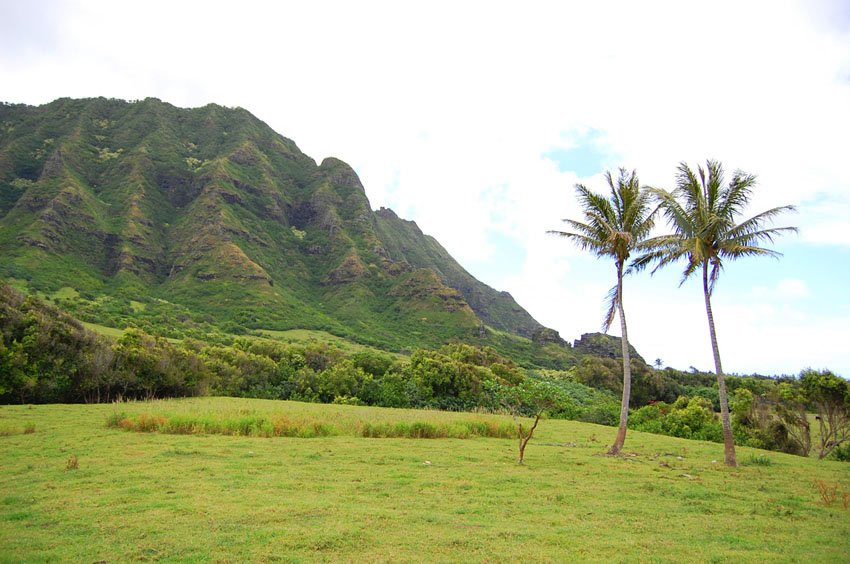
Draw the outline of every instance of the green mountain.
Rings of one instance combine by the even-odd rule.
[[[319,164],[246,110],[210,105],[195,109],[181,109],[155,99],[132,102],[100,98],[83,100],[61,99],[43,106],[1,105],[0,115],[0,276],[56,299],[81,319],[112,325],[154,319],[162,328],[214,326],[233,332],[255,329],[316,329],[391,348],[439,345],[452,339],[526,349],[536,334],[549,347],[564,347],[507,294],[488,287],[467,273],[437,241],[387,209],[373,211],[357,174],[346,163],[330,157]]]

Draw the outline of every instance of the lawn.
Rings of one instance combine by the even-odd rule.
[[[189,561],[569,561],[767,561],[838,562],[850,555],[850,511],[844,507],[841,492],[850,490],[850,465],[740,448],[738,470],[722,466],[722,445],[630,432],[623,457],[603,456],[615,428],[546,419],[527,448],[525,465],[516,465],[516,440],[495,438],[439,439],[364,438],[357,436],[358,422],[457,422],[490,416],[239,399],[205,398],[115,405],[0,406],[0,561],[84,561],[166,560]],[[126,415],[193,416],[224,419],[249,415],[325,421],[344,431],[330,437],[302,438],[146,433],[107,427],[107,420],[119,411]],[[815,482],[837,487],[837,500],[826,506]]]

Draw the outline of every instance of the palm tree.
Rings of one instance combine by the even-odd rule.
[[[610,195],[608,199],[589,190],[579,183],[575,187],[584,212],[585,223],[568,219],[562,220],[573,229],[573,232],[549,231],[549,233],[570,239],[582,249],[593,252],[599,257],[613,258],[616,266],[617,282],[608,295],[608,308],[603,324],[603,331],[608,332],[616,313],[620,319],[623,365],[623,391],[618,434],[608,453],[612,455],[619,454],[625,441],[631,385],[630,355],[626,320],[623,305],[623,280],[626,262],[630,256],[631,252],[642,248],[642,242],[649,234],[654,224],[655,210],[650,210],[651,202],[650,194],[645,190],[641,190],[635,170],[629,173],[621,167],[616,185],[609,171],[604,174],[610,189]]]
[[[738,218],[750,199],[757,177],[736,170],[731,181],[725,185],[722,164],[708,159],[705,170],[699,165],[697,175],[684,163],[680,163],[676,177],[676,188],[672,193],[659,189],[651,189],[659,201],[664,214],[674,230],[672,234],[655,237],[644,243],[650,250],[633,262],[633,268],[640,270],[652,262],[656,263],[653,273],[660,268],[683,259],[687,262],[680,284],[699,271],[702,276],[704,296],[718,385],[725,450],[725,463],[730,466],[737,466],[729,413],[727,393],[721,362],[711,304],[711,296],[725,261],[751,256],[782,256],[778,252],[759,246],[765,242],[773,242],[774,237],[789,231],[797,232],[795,227],[769,228],[765,226],[783,212],[794,211],[794,206],[782,206],[770,209],[738,223]]]

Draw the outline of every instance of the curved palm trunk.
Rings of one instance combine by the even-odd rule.
[[[728,399],[724,375],[722,369],[714,322],[710,300],[710,294],[708,280],[708,262],[703,263],[703,283],[706,309],[708,318],[710,335],[717,377],[722,426],[724,440],[725,462],[726,466],[737,467],[734,442],[728,405]]]
[[[619,454],[623,446],[626,436],[631,384],[630,356],[626,321],[624,312],[622,295],[623,279],[623,265],[618,263],[617,268],[618,279],[616,299],[621,328],[621,337],[623,364],[623,393],[622,397],[619,427],[615,441],[608,451],[608,455],[615,455]]]

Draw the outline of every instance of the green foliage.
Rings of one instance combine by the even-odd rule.
[[[767,466],[771,466],[773,462],[769,457],[763,454],[750,454],[744,462],[745,465]]]
[[[835,449],[850,440],[850,383],[828,370],[819,371],[808,369],[802,372],[800,376],[800,386],[802,394],[814,408],[819,429],[819,458],[825,458]]]
[[[191,351],[176,347],[164,339],[151,336],[138,329],[127,330],[115,343],[86,330],[79,322],[52,306],[31,297],[26,297],[5,284],[0,284],[0,401],[26,403],[85,401],[108,401],[117,397],[138,398],[191,395],[201,392],[206,385],[207,371],[198,357]]]
[[[475,350],[469,347],[469,351],[449,346],[437,351],[416,350],[411,357],[409,368],[410,377],[415,383],[428,403],[434,407],[460,409],[473,407],[483,392],[483,383],[488,380],[502,380],[484,364],[486,360],[483,354],[479,362],[470,362],[469,353]]]
[[[6,403],[104,401],[213,394],[355,405],[506,411],[528,417],[542,412],[546,417],[615,425],[618,420],[617,359],[588,357],[570,371],[524,369],[492,348],[456,343],[437,349],[418,349],[408,358],[362,347],[344,348],[331,343],[311,341],[287,342],[250,336],[206,342],[190,338],[175,342],[132,327],[113,338],[95,335],[59,309],[0,284],[0,400]],[[806,409],[820,401],[826,415],[844,413],[826,399],[841,399],[842,382],[830,373],[807,371],[798,380],[731,377],[733,429],[738,444],[805,455],[811,444]],[[716,440],[718,425],[711,412],[717,389],[705,387],[712,375],[668,369],[657,372],[636,359],[632,364],[636,402],[652,401],[681,389],[701,391],[687,400],[655,403],[632,412],[635,429],[689,438]],[[157,421],[142,421],[140,429],[157,429]],[[825,444],[834,444],[827,425],[819,437],[827,437]],[[68,290],[60,291],[67,300],[74,297]],[[174,432],[186,428],[174,423]],[[836,458],[843,456],[844,450],[837,450]]]
[[[372,379],[371,375],[365,372],[350,359],[345,359],[324,370],[320,375],[318,394],[319,400],[325,403],[341,403],[337,400],[345,398],[344,403],[352,403],[351,398],[357,398]]]
[[[616,406],[612,396],[576,382],[563,372],[538,372],[529,377],[524,369],[491,348],[454,343],[436,350],[416,349],[408,360],[364,348],[347,351],[327,342],[288,343],[254,337],[237,337],[225,342],[204,342],[189,338],[176,343],[135,328],[128,329],[114,338],[98,337],[56,309],[4,285],[0,287],[4,338],[0,344],[0,383],[3,387],[0,398],[7,402],[90,401],[211,394],[356,405],[362,404],[395,407],[446,408],[456,410],[499,410],[515,403],[519,393],[525,394],[519,410],[524,413],[543,405],[551,417],[570,418],[609,424],[615,420]],[[159,429],[160,422],[144,420],[138,424],[141,430]]]
[[[543,411],[551,418],[568,419],[605,425],[616,425],[619,418],[619,402],[613,393],[592,388],[574,380],[571,374],[561,372],[543,371],[534,373],[524,382],[526,389],[522,391],[527,397],[520,404],[520,414],[531,416],[536,411]]]
[[[633,412],[629,420],[629,428],[634,430],[643,431],[683,438],[722,442],[722,429],[710,402],[700,397],[689,398],[685,396],[681,396],[672,404],[660,402],[643,407]]]
[[[592,357],[588,356],[582,359],[580,364],[573,370],[576,380],[590,387],[609,390],[615,393],[621,393],[623,388],[622,380],[623,376],[622,371],[622,363],[613,358]]]
[[[833,449],[831,453],[828,456],[829,459],[839,461],[846,462],[850,462],[850,443],[845,442],[844,444]]]
[[[632,378],[632,383],[630,399],[630,406],[634,408],[642,406],[654,401],[662,401],[671,402],[681,395],[685,388],[674,379],[670,378],[668,371],[659,371],[651,369],[639,358],[632,358],[630,363]],[[615,358],[592,356],[585,356],[572,372],[576,381],[593,388],[608,390],[616,394],[621,394],[623,387],[623,378],[622,363]]]

